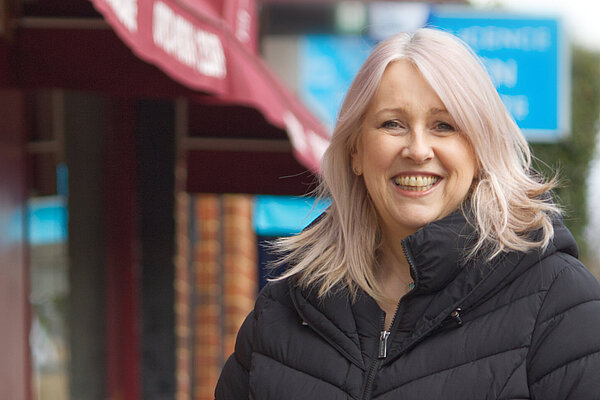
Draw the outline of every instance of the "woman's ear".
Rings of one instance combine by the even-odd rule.
[[[360,155],[359,151],[355,148],[354,148],[351,153],[351,167],[354,174],[358,176],[362,175],[363,170],[362,169],[362,158]]]
[[[361,176],[364,171],[363,166],[362,143],[362,135],[360,130],[358,135],[354,137],[350,143],[350,166],[353,173],[357,176]]]

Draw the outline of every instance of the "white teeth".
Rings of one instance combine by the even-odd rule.
[[[402,187],[403,190],[412,191],[424,191],[430,189],[438,181],[439,177],[429,176],[399,176],[394,179],[394,183],[398,186]]]

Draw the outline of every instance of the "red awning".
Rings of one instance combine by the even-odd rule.
[[[325,128],[272,73],[264,61],[256,55],[255,0],[91,0],[120,37],[140,58],[157,66],[172,78],[190,88],[214,94],[224,101],[250,106],[259,110],[271,124],[286,129],[293,145],[296,156],[301,163],[314,172],[318,171],[321,157],[330,140]]]

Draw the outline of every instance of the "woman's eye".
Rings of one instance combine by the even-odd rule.
[[[447,123],[443,122],[439,122],[435,125],[435,129],[440,132],[454,132],[455,130],[455,128],[451,125]]]
[[[387,129],[399,129],[403,127],[398,121],[392,120],[388,120],[390,121],[386,121],[381,124],[381,127]]]

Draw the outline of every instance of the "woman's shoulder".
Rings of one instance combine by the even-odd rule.
[[[573,393],[573,398],[589,398],[591,387],[598,389],[597,372],[600,367],[600,338],[597,334],[600,330],[600,284],[584,265],[571,255],[563,252],[555,252],[546,262],[542,261],[539,270],[543,271],[544,291],[531,340],[532,344],[528,355],[529,379],[532,391],[538,393],[537,398],[554,398],[560,389],[567,393]]]
[[[546,269],[550,279],[547,289],[547,298],[544,303],[553,302],[559,304],[572,302],[577,303],[588,301],[594,301],[597,308],[600,309],[600,284],[595,276],[576,258],[572,255],[564,252],[559,251],[551,255],[540,267],[542,271]]]
[[[571,252],[556,249],[543,254],[531,252],[524,258],[531,258],[524,263],[529,265],[513,283],[522,290],[517,291],[522,294],[526,292],[528,298],[535,299],[536,309],[536,325],[544,327],[548,324],[552,325],[557,319],[569,319],[573,327],[579,324],[591,324],[600,331],[600,284],[597,279]]]
[[[292,278],[285,278],[285,279],[269,281],[260,291],[256,301],[255,312],[259,312],[273,304],[278,304],[289,308],[293,307],[290,291],[294,284],[291,280]]]
[[[563,299],[572,295],[576,296],[580,294],[580,288],[587,287],[600,296],[600,285],[596,279],[579,259],[579,251],[574,237],[558,216],[553,219],[554,235],[552,240],[545,249],[539,249],[528,252],[523,256],[521,263],[530,266],[525,269],[527,278],[539,283],[542,291],[549,293],[556,293],[555,289],[560,288]]]

